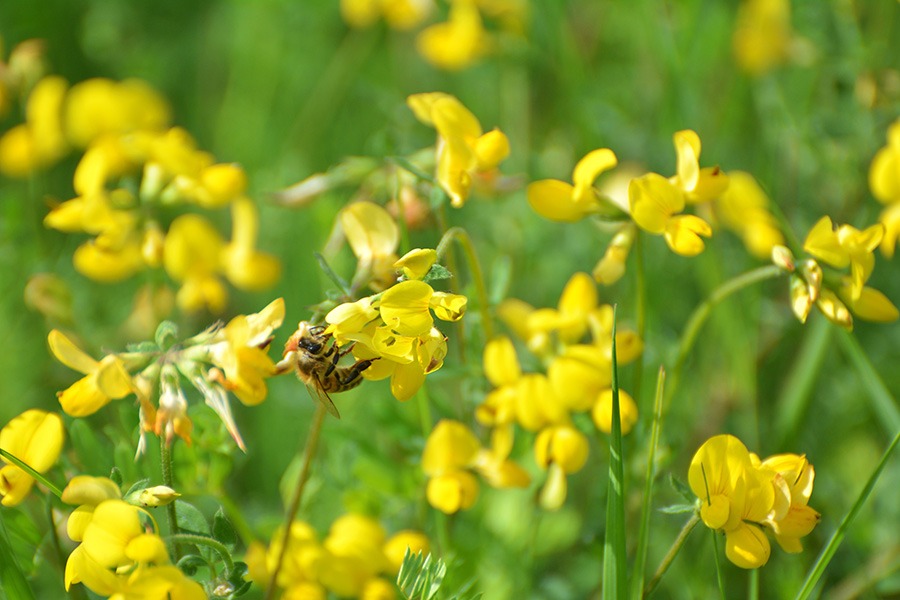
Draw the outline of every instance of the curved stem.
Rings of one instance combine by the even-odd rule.
[[[317,403],[304,451],[304,457],[294,494],[285,516],[283,537],[277,560],[269,580],[265,596],[266,600],[271,600],[276,596],[277,578],[283,563],[289,543],[291,526],[297,514],[308,477],[312,461],[317,449],[322,426],[326,412],[325,404]]]
[[[226,570],[226,574],[229,575],[234,571],[234,562],[229,551],[224,544],[213,538],[201,535],[180,533],[178,534],[167,536],[167,539],[171,541],[175,544],[191,544],[201,546],[206,546],[217,552],[225,564]]]
[[[700,331],[706,322],[715,306],[733,294],[756,283],[783,275],[785,271],[774,265],[767,265],[744,273],[724,283],[714,290],[710,296],[694,310],[688,321],[681,338],[674,367],[671,373],[670,383],[666,393],[664,407],[668,406],[678,386],[682,369],[685,362],[696,341]]]
[[[445,254],[451,241],[456,241],[463,251],[475,285],[480,307],[482,326],[486,341],[493,339],[493,327],[489,309],[489,301],[482,269],[470,237],[462,227],[452,227],[445,232],[437,246],[436,252],[439,259]]]
[[[172,457],[171,450],[164,437],[160,437],[160,459],[163,483],[167,487],[174,489]],[[177,521],[176,502],[170,502],[166,507],[166,512],[169,532],[172,537],[178,537],[179,531]],[[181,556],[179,546],[176,541],[173,545],[173,562],[177,563]]]
[[[658,567],[656,572],[644,588],[644,595],[645,597],[652,592],[668,569],[683,546],[688,536],[700,520],[699,514],[695,512],[690,519],[685,524],[682,529]]]

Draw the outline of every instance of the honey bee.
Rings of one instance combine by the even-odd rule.
[[[340,359],[350,352],[351,346],[342,349],[337,346],[330,334],[326,334],[323,326],[313,325],[307,321],[299,322],[297,331],[292,334],[285,345],[283,358],[276,366],[280,374],[293,369],[299,379],[305,383],[333,416],[340,418],[339,413],[329,394],[347,391],[359,385],[362,380],[362,374],[376,359],[357,360],[353,365],[339,365]]]

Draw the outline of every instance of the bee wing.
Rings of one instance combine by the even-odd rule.
[[[318,375],[314,375],[315,381],[315,385],[307,386],[312,396],[319,402],[325,406],[329,413],[337,419],[341,419],[339,412],[330,396],[325,392],[319,379]]]

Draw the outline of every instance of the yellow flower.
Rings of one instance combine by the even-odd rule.
[[[232,202],[232,241],[222,248],[221,261],[225,275],[232,284],[241,290],[258,291],[267,289],[276,283],[281,273],[281,262],[274,256],[256,251],[256,244],[258,233],[258,215],[254,203],[245,197],[239,197]]]
[[[675,252],[683,256],[695,256],[704,250],[704,243],[701,237],[710,237],[712,233],[710,226],[701,218],[693,215],[679,215],[685,206],[685,194],[666,178],[654,173],[649,173],[641,177],[634,179],[629,186],[629,204],[632,218],[639,227],[652,234],[664,235],[667,245]]]
[[[712,529],[724,531],[726,538],[725,550],[728,560],[742,568],[757,568],[767,563],[771,550],[763,527],[775,505],[776,495],[771,479],[753,465],[749,451],[736,437],[728,435],[720,435],[711,438],[700,447],[693,457],[688,474],[690,487],[701,501],[700,516],[704,523]]]
[[[428,476],[436,476],[446,472],[458,470],[473,466],[480,448],[480,443],[468,427],[461,422],[444,419],[435,426],[426,442],[422,458],[422,469]]]
[[[479,489],[477,478],[467,471],[453,471],[430,478],[426,488],[426,496],[430,505],[447,514],[453,514],[461,510],[467,510],[473,506],[478,497]]]
[[[475,3],[471,0],[452,0],[448,21],[430,26],[421,31],[416,40],[416,45],[419,52],[428,62],[439,68],[452,71],[465,69],[479,59],[487,52],[489,45],[488,35],[483,26],[481,16]]]
[[[554,179],[542,180],[530,183],[527,188],[528,202],[537,213],[548,219],[561,222],[574,222],[599,211],[601,207],[600,197],[592,185],[599,175],[617,165],[617,159],[612,150],[604,148],[591,151],[577,163],[573,172],[573,185]]]
[[[547,510],[558,510],[564,503],[567,493],[566,475],[579,471],[587,461],[588,453],[588,443],[586,437],[571,426],[554,426],[542,430],[535,441],[534,449],[536,462],[540,467],[548,470],[547,479],[540,494],[539,500],[542,507]]]
[[[776,488],[784,495],[785,504],[770,521],[776,540],[784,551],[791,553],[798,553],[803,549],[799,539],[809,534],[821,518],[819,513],[808,506],[814,483],[815,472],[813,467],[804,456],[793,454],[782,454],[769,457],[760,464],[761,469],[771,471]]]
[[[346,239],[358,261],[352,284],[355,289],[368,284],[377,291],[384,289],[394,283],[396,278],[394,274],[397,248],[399,244],[399,229],[391,215],[379,205],[366,201],[351,203],[340,212],[339,219]]]
[[[177,304],[185,311],[195,311],[206,307],[213,313],[224,311],[227,296],[227,291],[218,276],[221,255],[224,245],[222,238],[213,226],[204,218],[198,215],[189,214],[177,217],[171,224],[165,241],[163,263],[166,271],[173,280],[183,283],[176,296]]]
[[[611,285],[619,280],[624,274],[628,256],[636,235],[636,226],[632,223],[626,223],[616,232],[606,249],[604,255],[594,268],[592,274],[595,280],[602,285]]]
[[[356,28],[364,28],[372,26],[381,15],[392,29],[406,31],[413,29],[427,18],[434,9],[433,0],[341,0],[340,5],[342,17],[347,24]]]
[[[612,389],[601,391],[592,410],[592,417],[597,428],[605,433],[610,433],[612,429]],[[622,435],[629,434],[638,419],[638,409],[635,401],[625,390],[619,390],[619,411]]]
[[[771,201],[751,174],[740,171],[731,171],[729,175],[728,187],[715,204],[715,212],[724,226],[736,232],[742,239],[749,252],[761,260],[767,260],[775,246],[784,244],[784,238],[774,217],[767,208]]]
[[[817,222],[808,234],[804,244],[804,249],[817,258],[837,268],[850,267],[851,284],[850,295],[854,300],[858,300],[864,286],[874,267],[874,257],[873,252],[881,243],[884,232],[884,225],[877,224],[861,231],[849,225],[842,225],[836,229],[829,217],[825,216]]]
[[[588,318],[590,314],[598,305],[598,296],[595,282],[589,274],[579,272],[572,275],[563,290],[556,309],[547,308],[536,310],[527,317],[527,326],[530,338],[547,333],[556,332],[559,339],[564,344],[573,343],[581,339],[588,329]]]
[[[736,62],[741,69],[754,76],[762,75],[786,61],[791,43],[790,4],[787,0],[744,0],[739,8],[732,40]]]
[[[170,122],[170,111],[165,99],[145,82],[135,79],[118,82],[107,79],[95,78],[78,83],[72,87],[66,99],[65,116],[66,136],[75,146],[85,147],[106,134],[122,134],[137,130],[161,130]]]
[[[842,278],[842,284],[838,291],[838,296],[856,316],[864,320],[875,322],[893,322],[900,317],[897,307],[880,291],[869,287],[863,287],[858,297],[854,299],[852,295],[852,283],[848,277]]]
[[[718,198],[727,188],[729,184],[729,178],[717,167],[699,168],[699,158],[701,151],[701,142],[699,136],[692,130],[677,131],[673,136],[673,140],[676,151],[676,175],[670,178],[671,183],[683,191],[688,202],[706,202]]]
[[[900,202],[900,118],[889,126],[887,134],[887,145],[883,147],[877,152],[872,161],[869,172],[869,183],[872,193],[876,199],[885,204],[891,205]]]
[[[323,558],[319,566],[319,579],[324,586],[339,596],[359,596],[367,583],[386,568],[387,564],[383,550],[386,534],[382,526],[375,520],[365,516],[356,514],[349,514],[341,517],[334,522],[323,545],[327,553]]]
[[[402,564],[404,556],[407,550],[413,555],[418,552],[422,552],[423,556],[430,552],[430,544],[429,540],[425,534],[419,531],[411,530],[403,530],[395,534],[386,541],[383,549],[387,562],[387,573],[394,575],[398,573]]]
[[[30,409],[15,417],[0,430],[0,447],[25,463],[41,474],[46,473],[55,463],[61,451],[64,441],[64,432],[62,420],[58,415],[37,409]],[[15,506],[23,500],[34,484],[32,476],[13,464],[4,464],[0,470],[0,491],[3,506]]]
[[[48,342],[53,355],[63,364],[86,375],[67,389],[57,394],[64,412],[77,417],[91,415],[112,400],[123,398],[134,391],[134,384],[122,360],[116,354],[109,354],[98,362],[82,351],[63,334],[54,328],[48,336]]]
[[[461,207],[469,196],[474,179],[494,176],[498,166],[509,154],[509,142],[505,135],[497,129],[484,134],[478,120],[456,97],[440,92],[411,95],[407,100],[407,104],[422,123],[434,127],[438,133],[436,156],[437,162],[437,179],[440,185],[449,196],[454,207]]]
[[[26,123],[15,127],[0,138],[0,173],[12,177],[24,177],[36,170],[47,166],[59,160],[69,149],[63,134],[61,115],[62,106],[68,85],[65,80],[57,76],[50,76],[42,79],[36,84],[29,97],[26,108]]]

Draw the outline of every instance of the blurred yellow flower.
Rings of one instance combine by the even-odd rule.
[[[406,31],[414,28],[425,20],[433,11],[435,7],[433,0],[341,0],[340,5],[342,17],[347,24],[356,28],[363,28],[372,26],[381,16],[391,28],[401,31]]]
[[[592,409],[592,418],[597,428],[605,433],[609,434],[612,429],[612,417],[613,413],[612,402],[612,389],[600,392]],[[636,402],[625,390],[619,390],[619,408],[621,431],[623,435],[627,435],[638,421],[638,410]]]
[[[420,32],[416,41],[417,49],[426,61],[439,68],[452,71],[465,69],[481,58],[490,48],[490,38],[483,26],[481,16],[474,0],[452,0],[447,21],[429,26]]]
[[[12,177],[26,177],[34,171],[54,163],[68,151],[68,145],[64,136],[61,110],[68,86],[63,78],[56,76],[49,76],[40,80],[31,92],[26,105],[26,122],[11,129],[0,138],[0,173]]]
[[[664,236],[667,244],[673,251],[683,256],[694,256],[702,252],[705,247],[702,237],[710,237],[712,233],[710,226],[698,216],[678,214],[685,208],[685,194],[667,179],[655,173],[649,173],[641,177],[634,179],[629,186],[629,204],[632,217],[637,225],[649,233]]]
[[[587,461],[588,453],[588,441],[579,431],[567,425],[544,428],[536,438],[534,447],[536,463],[541,467],[548,470],[547,478],[539,496],[539,501],[542,508],[553,511],[562,507],[567,495],[567,484],[566,475],[579,471]]]
[[[0,447],[25,463],[39,473],[46,473],[55,463],[62,449],[64,441],[64,432],[62,420],[58,415],[37,409],[30,409],[15,417],[0,430]],[[0,469],[0,495],[2,495],[2,505],[8,507],[17,505],[24,499],[34,484],[33,477],[14,464],[4,464]],[[4,463],[8,461],[4,458],[0,458]]]
[[[561,222],[574,222],[599,211],[601,206],[600,198],[593,186],[594,182],[599,175],[617,165],[617,159],[612,150],[605,148],[592,151],[582,158],[576,165],[573,172],[573,185],[559,180],[551,179],[542,180],[530,183],[527,188],[528,202],[537,213],[548,219]]]
[[[381,206],[372,202],[363,201],[352,203],[341,210],[339,216],[340,224],[349,245],[358,261],[352,284],[354,290],[367,285],[376,291],[384,290],[397,280],[395,273],[397,257],[396,253],[400,238],[399,229],[392,216]]]
[[[851,279],[850,296],[854,301],[859,299],[863,288],[873,269],[875,260],[873,252],[881,243],[884,233],[884,226],[879,223],[861,231],[847,224],[836,228],[829,217],[825,216],[820,219],[809,232],[804,243],[804,250],[833,267],[842,268],[849,266]]]
[[[790,16],[790,4],[788,0],[742,0],[738,10],[732,42],[736,62],[741,69],[753,76],[760,76],[782,64],[788,59],[792,36]]]
[[[475,178],[489,178],[494,176],[500,163],[510,154],[508,138],[497,129],[484,133],[478,120],[456,97],[440,92],[409,95],[407,103],[419,121],[436,129],[439,135],[436,150],[437,178],[440,185],[449,196],[454,207],[462,207],[469,195]]]
[[[714,204],[715,214],[724,226],[736,232],[742,239],[749,252],[761,260],[767,260],[775,246],[784,244],[784,237],[775,218],[768,210],[769,198],[753,176],[748,173],[740,171],[731,171],[728,176],[729,180],[728,187]]]

